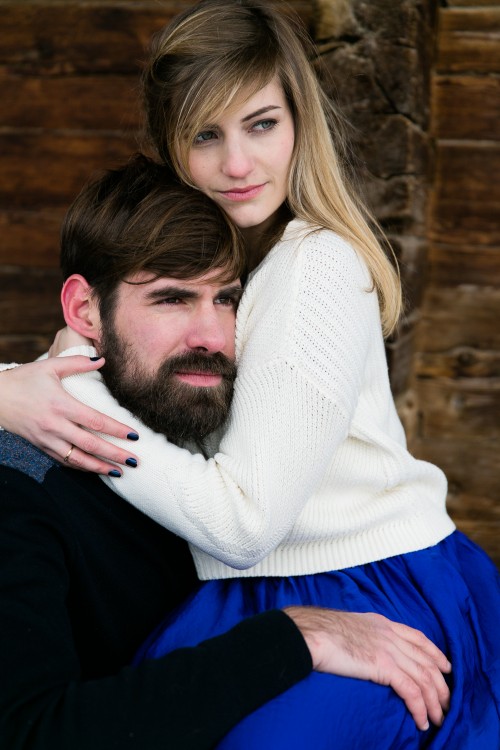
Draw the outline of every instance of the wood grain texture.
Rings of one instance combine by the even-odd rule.
[[[4,153],[0,178],[0,205],[7,209],[38,209],[45,206],[58,207],[69,204],[92,174],[98,170],[114,167],[126,160],[138,147],[135,138],[117,134],[83,134],[25,133],[19,132],[0,135],[0,152]]]
[[[18,73],[52,75],[60,74],[119,73],[137,74],[152,33],[170,20],[175,11],[182,3],[174,3],[80,2],[70,1],[59,3],[33,2],[7,2],[2,5],[2,31],[0,49],[0,63],[8,65],[10,70]]]
[[[21,334],[30,335],[35,331],[44,334],[53,334],[63,323],[59,298],[61,286],[61,276],[59,270],[52,272],[21,269],[2,269],[0,273],[0,287],[2,291],[0,298],[0,336]]]
[[[463,285],[458,287],[439,288],[431,287],[427,289],[421,324],[419,328],[419,341],[417,350],[433,353],[447,351],[462,346],[488,351],[500,349],[500,287],[478,287]]]
[[[14,361],[21,364],[34,361],[34,359],[47,352],[53,340],[53,333],[49,334],[36,334],[16,335],[12,334],[0,336],[0,362],[4,363]]]
[[[419,395],[423,403],[432,404],[432,409],[428,408],[422,411],[420,426],[421,438],[433,438],[448,439],[456,436],[458,431],[463,437],[476,438],[487,436],[492,441],[500,441],[500,378],[474,378],[470,377],[453,379],[440,377],[419,381]],[[500,469],[500,455],[497,463]]]
[[[446,0],[446,4],[451,8],[453,7],[472,8],[482,8],[492,6],[496,8],[500,5],[499,0]]]
[[[142,118],[139,97],[137,76],[114,75],[64,76],[49,77],[39,76],[26,76],[6,73],[0,80],[0,100],[4,104],[0,111],[0,128],[25,129],[33,128],[57,131],[77,130],[135,132],[141,127]]]
[[[500,68],[500,7],[490,7],[462,8],[440,8],[440,30],[438,39],[436,67],[439,72],[466,72],[473,71],[481,73],[496,73]]]
[[[462,239],[462,243],[453,245],[445,243],[433,242],[429,244],[428,257],[427,280],[429,284],[438,287],[453,287],[459,285],[484,286],[493,286],[500,287],[500,246],[481,244],[482,245],[464,244]]]
[[[434,113],[433,122],[433,134],[436,138],[459,139],[498,140],[500,136],[500,74],[487,76],[461,75],[436,75],[433,79],[431,92]]]
[[[500,245],[500,224],[498,218],[500,214],[500,141],[446,141],[442,140],[437,143],[436,154],[435,179],[431,196],[430,234],[432,239],[440,242],[495,245]]]
[[[451,379],[470,378],[479,378],[483,379],[500,377],[500,350],[491,350],[479,349],[471,346],[459,345],[443,351],[431,352],[417,352],[415,356],[415,370],[421,378],[439,378],[443,377]]]
[[[447,476],[449,489],[447,503],[447,507],[458,528],[469,536],[487,551],[500,569],[500,505],[498,498],[500,467],[500,454],[498,450],[498,443],[486,436],[463,437],[458,430],[455,435],[448,436],[445,440],[428,436],[414,442],[413,449],[418,458],[431,461],[439,466]]]
[[[0,244],[0,269],[3,265],[8,266],[46,268],[57,269],[59,265],[59,239],[60,225],[65,212],[63,208],[58,211],[49,207],[49,209],[31,210],[0,211],[0,235],[9,240]]]

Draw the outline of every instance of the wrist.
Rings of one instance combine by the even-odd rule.
[[[292,620],[302,637],[309,652],[313,670],[319,670],[321,663],[321,656],[323,649],[323,641],[321,624],[317,622],[319,609],[314,607],[298,606],[291,606],[283,609],[284,613]]]

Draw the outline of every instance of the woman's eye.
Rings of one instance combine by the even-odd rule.
[[[264,131],[272,129],[277,125],[277,121],[274,119],[269,119],[265,120],[262,120],[254,124],[253,129],[256,130]]]
[[[203,143],[214,139],[217,137],[214,131],[210,131],[206,130],[208,131],[203,131],[197,134],[195,138],[195,144],[198,143]]]

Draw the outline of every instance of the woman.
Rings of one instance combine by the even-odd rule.
[[[400,700],[384,687],[317,675],[257,712],[229,734],[222,747],[401,747],[464,748],[495,747],[499,734],[500,675],[496,630],[500,612],[500,583],[491,562],[457,530],[445,510],[446,480],[440,470],[409,455],[390,391],[382,335],[395,327],[401,303],[398,279],[369,226],[365,212],[349,192],[331,136],[332,113],[309,64],[298,30],[271,8],[249,0],[206,0],[183,14],[157,36],[143,80],[150,133],[161,157],[186,181],[213,198],[243,231],[251,273],[237,316],[238,375],[231,417],[217,454],[209,460],[167,443],[111,402],[108,413],[123,425],[102,418],[97,428],[124,439],[129,432],[140,432],[139,466],[110,481],[115,491],[191,542],[199,576],[208,581],[172,622],[165,624],[146,653],[150,657],[220,632],[254,611],[303,603],[380,613],[424,631],[446,653],[454,665],[451,706],[442,726],[416,726]],[[110,464],[86,455],[89,451],[122,463],[131,451],[108,447],[72,422],[96,428],[94,412],[56,395],[55,437],[36,439],[32,421],[8,394],[9,414],[0,414],[0,422],[79,467],[109,472]],[[25,378],[38,380],[35,368],[49,370],[51,380],[74,371],[80,361],[32,365],[9,374],[9,394],[19,393]],[[83,375],[76,379],[75,393],[90,404],[94,397]]]

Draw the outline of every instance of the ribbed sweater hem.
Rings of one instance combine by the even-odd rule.
[[[247,577],[282,577],[313,574],[352,567],[424,549],[435,545],[451,534],[456,528],[452,520],[445,513],[436,511],[417,517],[406,518],[396,523],[369,529],[334,539],[328,538],[313,542],[294,545],[290,543],[278,547],[262,561],[252,567],[242,570],[232,568],[190,545],[199,578],[203,580],[225,579]]]

